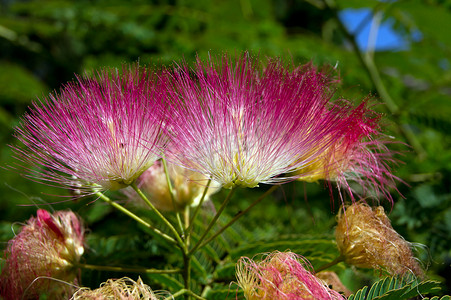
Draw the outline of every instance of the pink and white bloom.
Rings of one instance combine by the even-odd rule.
[[[345,141],[345,150],[349,145],[348,139],[355,140],[354,136],[357,128],[361,131],[367,124],[374,134],[373,118],[363,117],[370,110],[360,107],[354,108],[345,101],[331,101],[332,93],[328,76],[310,65],[301,66],[294,68],[287,67],[277,60],[270,60],[264,68],[258,60],[244,54],[235,60],[225,56],[219,63],[212,60],[206,62],[198,61],[192,71],[186,66],[176,68],[168,77],[175,123],[173,128],[174,134],[171,148],[175,151],[167,153],[167,158],[185,167],[201,173],[220,183],[227,189],[235,186],[254,187],[260,183],[277,184],[302,177],[313,176],[318,170],[310,167],[322,162],[321,169],[331,173],[336,167],[335,161],[325,161],[324,157]],[[369,151],[361,155],[372,156],[350,162],[356,164],[362,161],[372,161],[364,175],[370,174],[370,168],[376,165],[382,169],[379,156]],[[384,191],[387,180],[382,180],[375,183]]]
[[[5,259],[0,277],[0,294],[5,300],[14,299],[29,299],[38,296],[42,291],[59,299],[71,286],[52,279],[53,278],[71,283],[76,280],[76,271],[75,267],[84,251],[84,228],[79,218],[72,211],[59,211],[52,214],[39,208],[36,218],[32,217],[22,228],[19,234],[9,241],[5,254]]]
[[[246,257],[241,257],[236,266],[236,274],[239,286],[243,289],[245,298],[249,300],[267,299],[294,300],[314,299],[331,300],[345,299],[343,296],[327,287],[327,285],[315,276],[312,272],[308,270],[309,264],[303,257],[291,252],[280,252],[276,251],[269,254],[262,260],[258,262]]]
[[[24,116],[22,124],[16,131],[17,138],[22,141],[25,147],[15,149],[21,161],[37,166],[39,170],[30,170],[29,176],[45,181],[57,183],[70,188],[83,194],[90,193],[94,190],[119,189],[130,184],[156,160],[165,143],[165,137],[162,127],[167,121],[162,111],[163,89],[160,89],[154,75],[142,68],[134,66],[120,73],[115,69],[100,71],[96,78],[90,79],[78,78],[78,81],[70,83],[63,87],[59,94],[51,95],[46,99],[33,104],[29,113]]]

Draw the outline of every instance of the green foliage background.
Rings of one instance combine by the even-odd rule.
[[[120,67],[122,63],[139,61],[144,65],[159,65],[184,60],[192,62],[196,56],[205,57],[210,53],[219,54],[225,51],[232,53],[248,50],[263,57],[278,56],[296,63],[312,62],[318,65],[338,65],[342,81],[336,94],[357,102],[370,95],[382,104],[375,107],[384,115],[384,133],[412,147],[401,144],[392,145],[402,163],[393,170],[405,183],[398,186],[404,198],[394,192],[395,202],[393,207],[386,201],[381,202],[390,213],[393,225],[408,241],[419,243],[417,255],[428,269],[428,277],[444,282],[450,289],[451,267],[451,150],[451,96],[451,0],[405,1],[307,0],[214,0],[181,1],[173,0],[73,0],[5,1],[0,1],[0,119],[1,133],[0,166],[15,165],[9,146],[16,143],[12,133],[31,101],[45,96],[79,74],[105,66]],[[228,290],[228,283],[234,279],[233,263],[242,255],[250,256],[263,251],[290,249],[311,259],[313,266],[317,267],[333,259],[336,251],[332,242],[335,215],[340,205],[337,196],[331,204],[328,189],[321,184],[290,183],[261,203],[241,221],[199,254],[196,273],[212,291],[224,290],[209,298],[234,298],[236,286]],[[65,191],[29,181],[9,169],[0,169],[0,238],[3,243],[12,237],[12,223],[27,220],[36,210],[35,205],[46,207],[48,202],[54,210],[69,208],[82,215],[91,231],[88,240],[90,247],[85,260],[108,265],[133,265],[159,268],[176,261],[177,251],[161,245],[160,241],[108,207],[91,199],[73,201],[49,195],[65,195]],[[341,10],[366,8],[380,14],[383,21],[394,22],[394,27],[409,43],[408,49],[364,53],[355,49],[355,32],[347,32],[337,17]],[[335,268],[350,289],[356,290],[374,280],[378,274],[371,271],[352,270],[341,264]],[[267,187],[239,191],[228,208],[228,214],[232,216],[244,208]],[[94,287],[109,277],[119,277],[124,274],[93,271],[84,273],[82,285]],[[176,288],[177,284],[167,278],[148,275],[148,280],[164,288]],[[312,238],[319,241],[320,247],[310,247]],[[421,39],[412,39],[412,33],[420,31]],[[226,193],[221,193],[213,198],[221,200]],[[135,279],[137,274],[127,274]]]

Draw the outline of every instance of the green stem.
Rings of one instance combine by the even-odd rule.
[[[166,160],[163,157],[162,159],[162,163],[164,168],[166,180],[168,185],[168,187],[170,194],[172,202],[175,209],[175,196],[174,192],[170,178],[169,174]]]
[[[341,255],[339,256],[331,262],[324,265],[315,270],[316,273],[318,273],[335,265],[339,263],[344,261],[345,257]]]
[[[189,224],[190,222],[189,226],[186,231],[187,231],[188,235],[190,235],[191,234],[195,218],[196,218],[205,199],[209,188],[211,183],[211,179],[209,179],[206,185],[201,198],[191,218]]]
[[[170,296],[167,297],[162,300],[171,300],[178,297],[179,296],[186,294],[187,294],[195,298],[195,299],[202,300],[206,300],[206,299],[196,294],[190,290],[184,289],[182,289],[175,293]]]
[[[193,248],[189,251],[188,255],[191,256],[200,246],[206,236],[210,231],[215,224],[219,217],[222,213],[226,206],[229,202],[233,195],[237,187],[233,187],[230,191],[226,198],[217,212],[204,232]]]
[[[187,254],[189,253],[185,253],[183,254],[184,260],[184,273],[183,273],[185,289],[189,291],[190,291],[191,272],[191,257]],[[189,295],[188,296],[187,294],[186,299],[189,300]]]
[[[386,105],[387,108],[396,122],[402,126],[398,127],[400,131],[405,137],[409,143],[414,149],[420,159],[424,159],[426,156],[426,152],[412,130],[407,126],[403,126],[400,119],[400,109],[388,92],[382,80],[378,69],[374,61],[370,55],[362,52],[359,48],[354,35],[349,32],[338,16],[338,9],[333,0],[326,0],[325,3],[334,14],[334,18],[345,36],[351,44],[355,53],[369,76],[380,97]]]
[[[172,243],[177,244],[177,241],[171,237],[164,233],[147,222],[124,207],[117,203],[113,201],[108,197],[102,193],[100,192],[96,192],[95,195],[97,196],[105,202],[109,204],[116,209],[120,211],[133,219],[139,223],[150,229],[163,238]]]
[[[163,165],[168,188],[171,198],[172,203],[175,211],[176,211],[176,216],[179,227],[182,233],[186,233],[184,231],[184,227],[183,227],[179,212],[177,210],[176,206],[176,202],[174,190],[172,186],[171,180],[169,174],[166,160],[163,157],[162,160]]]
[[[179,234],[175,228],[159,211],[149,200],[142,192],[137,186],[135,182],[134,182],[130,185],[138,194],[157,215],[169,228],[173,233],[179,246],[183,249],[185,250],[186,246]]]
[[[184,213],[185,238],[185,242],[187,246],[188,248],[190,244],[190,235],[188,231],[188,229],[190,226],[190,207],[188,204],[185,208]]]
[[[181,273],[182,271],[181,269],[165,270],[152,269],[142,268],[117,267],[107,266],[94,265],[88,264],[78,263],[74,266],[79,267],[84,269],[95,270],[103,271],[124,272],[142,273],[151,274],[168,274]]]
[[[261,196],[257,199],[247,208],[239,213],[223,227],[217,232],[200,245],[199,248],[203,247],[223,232],[235,222],[242,216],[245,214],[266,197],[276,190],[280,186],[278,185],[274,185],[267,191]]]

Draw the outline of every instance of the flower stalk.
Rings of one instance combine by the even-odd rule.
[[[173,274],[180,273],[184,270],[178,269],[167,270],[163,270],[148,268],[140,268],[120,267],[108,266],[98,265],[86,264],[82,263],[78,263],[76,266],[80,268],[92,270],[103,271],[124,272],[138,273],[153,274]]]
[[[172,231],[177,243],[181,249],[185,249],[186,247],[185,242],[181,239],[180,235],[173,225],[169,221],[168,219],[164,217],[161,213],[149,200],[137,186],[136,183],[132,183],[131,186],[135,191],[157,215],[169,228]]]
[[[200,248],[204,247],[206,245],[222,233],[228,228],[235,223],[235,222],[249,211],[266,197],[279,188],[279,185],[274,185],[267,191],[261,196],[251,203],[251,205],[244,210],[240,212],[236,215],[224,226],[217,232],[212,236],[203,242],[199,247]]]
[[[98,192],[94,194],[100,199],[107,203],[116,209],[120,211],[133,219],[139,223],[150,229],[163,238],[168,241],[174,244],[177,244],[177,241],[157,228],[156,228],[135,214],[116,202],[113,201],[108,197],[102,193]]]
[[[344,261],[345,259],[346,258],[342,255],[339,255],[339,256],[329,263],[326,264],[316,269],[315,271],[318,273],[331,267],[339,263]]]
[[[392,115],[392,116],[398,123],[402,123],[400,119],[400,109],[388,92],[381,78],[379,70],[372,56],[361,51],[357,43],[355,35],[350,33],[339,17],[335,1],[331,0],[324,1],[326,5],[334,14],[334,18],[346,38],[351,44],[353,49],[372,82],[377,91],[377,92],[384,102],[388,110]],[[424,159],[427,154],[423,147],[411,129],[407,126],[398,126],[398,130],[404,135],[417,154],[420,160]]]
[[[199,203],[193,213],[189,221],[189,225],[187,229],[188,236],[189,235],[191,234],[194,222],[206,197],[207,193],[211,183],[211,179],[209,179],[205,187]]]
[[[230,201],[233,195],[236,190],[236,187],[233,187],[228,194],[226,198],[211,221],[210,222],[208,226],[203,233],[193,248],[189,251],[188,255],[190,256],[194,254],[196,250],[200,248],[202,244],[203,241],[217,221],[227,205]]]
[[[163,158],[162,157],[162,162],[164,169],[164,171],[169,192],[172,203],[175,210],[176,203],[175,194],[172,185],[168,169],[166,160]],[[177,210],[176,215],[177,220],[180,230],[180,231],[184,236],[185,234],[185,229],[186,229],[183,225],[181,219],[180,214]]]
[[[186,294],[195,298],[195,299],[202,300],[206,300],[206,299],[196,294],[190,290],[188,289],[182,289],[175,293],[171,296],[165,298],[162,300],[171,300],[178,297]]]

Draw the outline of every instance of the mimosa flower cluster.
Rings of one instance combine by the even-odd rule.
[[[151,70],[136,66],[125,68],[121,73],[116,70],[103,70],[91,79],[80,79],[63,87],[60,92],[34,104],[24,119],[16,134],[26,147],[15,147],[16,153],[20,159],[40,168],[39,173],[30,171],[29,175],[39,179],[64,185],[82,195],[102,190],[114,190],[130,185],[160,157],[201,175],[225,188],[240,187],[255,187],[261,184],[278,184],[297,179],[309,181],[320,179],[332,180],[352,194],[348,180],[354,180],[361,184],[365,193],[389,196],[388,190],[395,187],[395,178],[389,171],[388,163],[392,160],[391,154],[386,148],[378,130],[379,116],[369,108],[366,101],[356,107],[342,99],[333,102],[333,88],[329,76],[311,65],[289,66],[274,58],[264,62],[245,53],[235,58],[225,55],[219,59],[199,60],[191,69],[187,64],[177,65],[173,69]]]
[[[349,297],[352,293],[341,281],[339,277],[336,272],[330,271],[322,271],[320,272],[315,274],[315,276],[325,282],[327,286],[337,292],[338,292],[346,297]]]
[[[254,187],[260,183],[275,184],[298,178],[307,178],[321,172],[323,179],[333,179],[350,191],[347,179],[352,177],[364,185],[364,189],[369,189],[386,194],[386,188],[393,185],[393,177],[387,168],[385,154],[373,153],[370,148],[385,149],[381,141],[373,138],[379,135],[377,131],[379,116],[370,110],[365,102],[354,108],[345,100],[332,102],[330,79],[311,65],[306,65],[291,69],[285,67],[277,60],[269,61],[265,67],[247,57],[242,57],[235,62],[223,59],[220,64],[198,62],[194,70],[182,67],[171,74],[173,78],[170,84],[171,99],[180,99],[175,110],[175,130],[183,133],[174,137],[175,152],[171,153],[179,164],[207,175],[227,188],[235,186]]]
[[[67,187],[81,194],[85,194],[107,189],[114,190],[128,186],[157,159],[165,144],[163,125],[167,117],[162,104],[162,89],[158,87],[158,82],[150,72],[143,68],[133,66],[120,73],[116,70],[102,70],[93,78],[80,78],[75,82],[67,84],[59,93],[39,102],[34,103],[29,114],[25,115],[22,126],[17,129],[16,137],[23,142],[25,149],[15,148],[21,160],[31,163],[40,168],[35,174],[30,168],[30,175],[49,182],[53,182]]]
[[[27,170],[27,176],[70,189],[73,195],[83,196],[94,194],[180,249],[183,256],[184,269],[166,270],[172,273],[182,272],[185,288],[173,295],[195,295],[191,288],[191,261],[195,252],[227,229],[242,213],[215,233],[210,233],[237,187],[252,188],[264,184],[276,185],[295,180],[336,182],[339,191],[346,191],[353,201],[356,193],[391,199],[390,190],[396,188],[396,177],[391,174],[389,165],[394,161],[379,130],[380,115],[373,111],[366,99],[356,106],[344,99],[334,99],[333,77],[310,64],[294,66],[277,59],[262,60],[245,53],[234,57],[228,55],[203,61],[199,59],[190,67],[186,62],[169,68],[153,69],[133,65],[120,70],[104,68],[90,77],[78,78],[47,98],[34,103],[15,132],[22,145],[13,147],[16,155]],[[20,233],[9,243],[1,276],[1,295],[6,299],[37,296],[45,289],[50,295],[67,295],[67,286],[76,283],[75,269],[95,267],[78,262],[84,251],[84,231],[80,220],[71,212],[50,213],[38,209],[38,216],[29,220]],[[299,255],[289,252],[273,252],[259,262],[243,257],[237,264],[238,285],[243,289],[246,299],[345,299],[340,294],[332,290],[314,274],[308,262]],[[392,273],[403,274],[405,268],[416,273],[410,250],[393,231],[382,213],[369,211],[362,214],[367,226],[354,226],[360,221],[349,218],[337,225],[337,243],[346,262],[359,266],[384,267]],[[158,295],[140,280],[123,279],[109,280],[96,290],[81,288],[73,295],[73,299],[159,299]],[[196,243],[191,229],[199,209],[190,216],[190,207],[199,205],[221,188],[232,189]],[[163,231],[101,192],[121,189],[130,198],[145,203],[166,226],[168,233]],[[335,275],[327,274],[332,286],[348,292]],[[177,227],[159,211],[176,212]],[[67,283],[66,289],[49,290],[58,279]],[[343,222],[351,227],[349,236],[343,238]],[[349,207],[345,216],[354,216],[353,207]],[[373,260],[362,259],[369,252]],[[373,245],[361,244],[361,240],[369,241]],[[388,254],[396,259],[391,265]],[[264,197],[252,202],[251,208]],[[395,256],[399,248],[403,254]],[[374,230],[384,235],[372,234]]]

